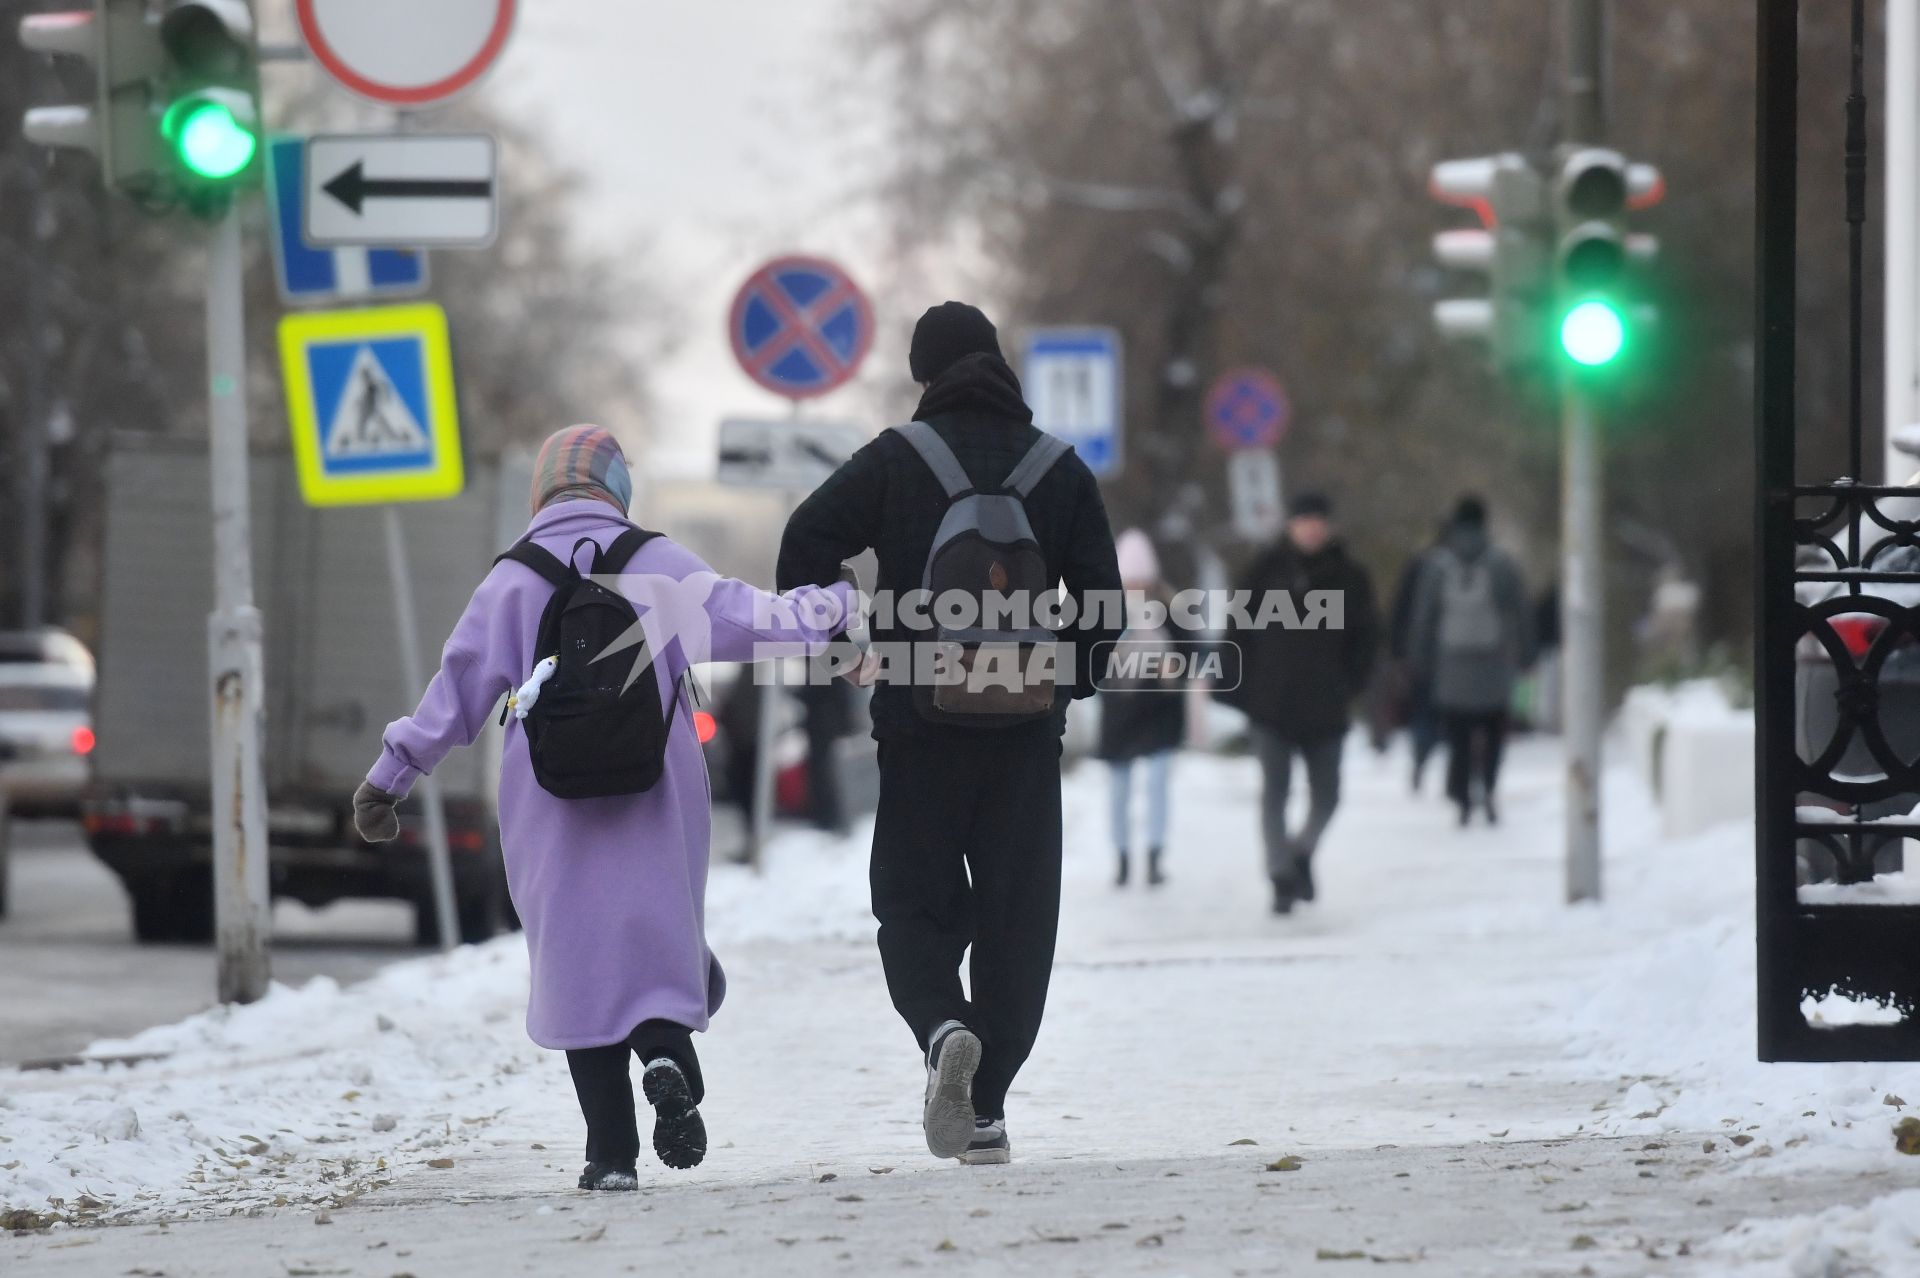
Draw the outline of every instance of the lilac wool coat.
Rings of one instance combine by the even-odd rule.
[[[497,806],[511,898],[523,924],[532,964],[527,1033],[540,1046],[560,1050],[620,1043],[640,1022],[657,1017],[703,1031],[724,996],[724,975],[704,940],[704,897],[709,861],[710,789],[690,707],[682,692],[660,781],[644,794],[587,799],[557,799],[535,781],[522,724],[508,717]],[[805,587],[780,597],[715,573],[693,553],[662,536],[637,552],[621,582],[652,642],[663,705],[690,663],[818,652],[844,624],[850,587]],[[369,783],[401,796],[455,746],[471,744],[497,711],[502,695],[524,683],[543,654],[534,651],[539,620],[553,587],[523,564],[495,564],[446,643],[441,665],[413,714],[388,725]],[[588,499],[556,502],[533,517],[528,536],[564,560],[582,537],[604,547],[629,526],[611,506]]]

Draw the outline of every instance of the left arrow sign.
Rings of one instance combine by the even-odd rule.
[[[324,186],[325,192],[359,215],[366,200],[382,198],[455,199],[491,199],[493,194],[492,180],[428,179],[370,179],[365,176],[363,163],[357,161]]]
[[[311,245],[373,245],[483,247],[494,239],[497,215],[497,181],[494,138],[487,135],[322,135],[308,140],[306,163],[307,194],[304,239]]]

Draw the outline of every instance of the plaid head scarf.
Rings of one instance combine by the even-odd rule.
[[[536,513],[558,500],[590,498],[606,502],[626,514],[632,501],[632,480],[620,445],[609,431],[594,425],[576,425],[555,432],[543,443],[534,466],[531,493],[532,511]]]

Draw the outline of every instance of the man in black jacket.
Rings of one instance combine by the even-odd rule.
[[[1339,801],[1341,754],[1354,700],[1365,687],[1374,660],[1378,626],[1371,579],[1333,534],[1331,502],[1319,493],[1306,493],[1295,499],[1284,536],[1253,563],[1237,587],[1250,593],[1249,610],[1257,617],[1271,592],[1285,592],[1302,623],[1231,627],[1229,636],[1241,649],[1241,685],[1224,698],[1249,715],[1263,774],[1262,816],[1267,868],[1277,913],[1289,913],[1297,900],[1313,900],[1312,857]],[[1305,762],[1310,800],[1307,821],[1297,833],[1288,833],[1286,815],[1294,756]],[[1339,611],[1315,609],[1317,602],[1339,601]]]
[[[1050,582],[1061,581],[1080,615],[1059,639],[1073,646],[1074,664],[1063,662],[1053,714],[1009,726],[971,727],[924,718],[907,683],[883,679],[870,701],[882,777],[871,863],[871,889],[882,961],[893,1002],[926,1055],[929,1077],[923,1120],[931,1152],[970,1163],[1003,1163],[1010,1157],[1004,1122],[1006,1093],[1038,1036],[1050,976],[1058,918],[1062,837],[1059,756],[1068,700],[1091,696],[1094,648],[1118,637],[1120,583],[1112,536],[1096,480],[1071,451],[1044,473],[1023,503]],[[950,499],[928,464],[901,433],[889,430],[859,451],[797,509],[786,528],[776,573],[781,587],[836,580],[843,562],[870,548],[878,555],[877,596],[918,591]],[[1001,355],[994,327],[977,308],[949,301],[926,312],[915,329],[910,356],[911,375],[925,388],[915,418],[932,426],[980,492],[996,492],[1040,439],[1016,375]],[[871,639],[885,650],[929,639],[882,610]],[[963,992],[958,967],[970,945],[971,1001]],[[1088,609],[1096,591],[1114,606]]]

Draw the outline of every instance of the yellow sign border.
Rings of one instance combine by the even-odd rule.
[[[279,321],[278,338],[288,417],[302,498],[310,506],[329,507],[437,500],[459,496],[465,483],[448,323],[443,308],[434,302],[402,305],[288,314]],[[333,476],[325,474],[321,452],[321,430],[307,356],[311,345],[388,339],[396,337],[418,338],[422,345],[424,387],[433,460],[427,467],[404,474]]]

